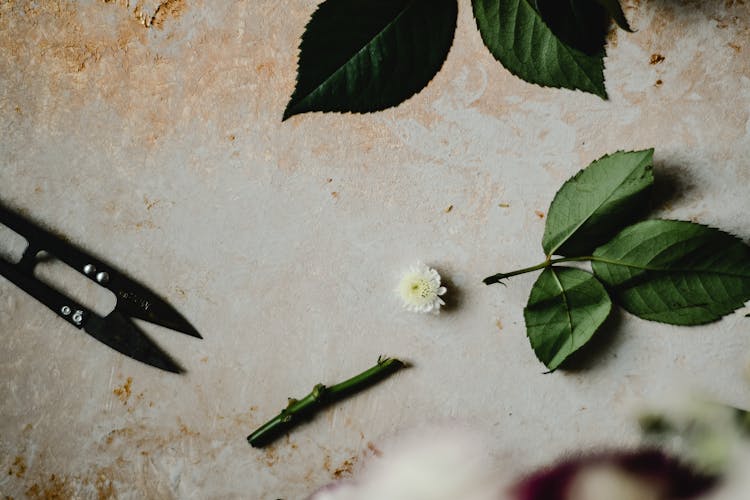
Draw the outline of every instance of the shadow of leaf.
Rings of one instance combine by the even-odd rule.
[[[691,192],[696,189],[696,185],[690,181],[690,176],[686,168],[681,166],[669,163],[656,163],[654,167],[655,177],[652,192],[652,212],[658,212],[667,211],[684,199],[688,199]]]
[[[578,372],[587,371],[593,368],[611,354],[616,358],[616,349],[623,343],[622,331],[621,327],[624,311],[614,304],[612,311],[609,316],[589,342],[565,360],[558,370],[569,372]]]

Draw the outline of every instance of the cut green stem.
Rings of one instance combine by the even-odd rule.
[[[317,384],[310,393],[300,400],[289,398],[289,403],[278,415],[261,426],[248,436],[247,441],[254,447],[262,447],[269,443],[291,428],[313,415],[316,411],[329,404],[344,398],[368,387],[387,377],[393,373],[407,366],[405,363],[395,358],[383,358],[379,357],[376,365],[353,377],[335,385],[328,387],[322,384]]]
[[[542,263],[529,267],[506,273],[500,273],[486,278],[482,281],[487,285],[501,283],[503,279],[543,269],[557,263],[570,262],[577,262],[599,260],[593,256],[581,256],[579,257],[566,257],[554,259],[549,257]]]

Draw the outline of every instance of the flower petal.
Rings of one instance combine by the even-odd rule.
[[[445,286],[441,286],[441,278],[438,272],[419,261],[418,263],[410,268],[408,272],[404,274],[396,290],[402,300],[402,304],[405,309],[410,311],[435,314],[439,313],[440,307],[446,303],[438,297],[448,292]]]

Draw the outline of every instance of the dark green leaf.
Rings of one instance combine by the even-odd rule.
[[[562,267],[548,267],[539,276],[532,289],[524,314],[528,336],[538,359],[544,363],[550,370],[554,370],[569,356],[589,341],[611,312],[611,301],[604,287],[592,274],[581,270]]]
[[[652,162],[653,158],[653,149],[633,152],[618,152],[595,161],[566,182],[557,193],[549,209],[542,246],[547,255],[581,256],[590,254],[597,246],[607,241],[620,230],[643,214],[648,206],[648,198],[653,182]]]
[[[623,11],[619,0],[595,0],[604,7],[612,18],[613,18],[620,28],[629,32],[633,31],[630,26],[625,16]]]
[[[606,99],[603,70],[604,65],[603,61],[604,51],[594,55],[589,55],[562,42],[545,23],[539,13],[534,7],[530,0],[472,0],[474,15],[484,43],[496,59],[502,63],[510,72],[528,82],[544,86],[577,89],[592,93]]]
[[[562,42],[583,52],[590,55],[602,55],[610,22],[609,13],[595,0],[536,0],[537,8],[542,18],[552,31]]]
[[[615,300],[632,313],[644,319],[679,325],[694,325],[712,322],[741,307],[750,297],[750,248],[736,237],[716,229],[690,222],[666,220],[648,220],[626,228],[611,241],[596,250],[592,264],[595,273],[615,294]]]
[[[296,88],[284,113],[284,119],[296,114],[312,111],[367,112],[380,110],[397,105],[424,88],[442,66],[452,43],[457,19],[457,0],[325,0],[313,15],[302,38]]]

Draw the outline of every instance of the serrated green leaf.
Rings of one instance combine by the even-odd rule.
[[[552,31],[562,42],[587,54],[591,55],[602,54],[610,22],[609,14],[597,0],[536,0],[536,7],[542,18]]]
[[[578,269],[559,267],[548,267],[540,275],[532,288],[528,303],[524,311],[527,334],[538,359],[551,370],[558,368],[563,361],[589,341],[609,315],[612,306],[611,301],[604,287],[592,274]]]
[[[750,248],[739,239],[719,230],[691,222],[667,220],[648,220],[626,228],[612,240],[595,251],[592,265],[595,275],[606,284],[614,294],[615,300],[630,312],[644,319],[679,325],[695,325],[713,322],[741,307],[750,297]]]
[[[313,15],[302,38],[296,87],[284,113],[284,120],[295,114],[313,111],[362,112],[376,111],[397,105],[424,88],[442,66],[452,44],[457,18],[457,0],[325,0]]]
[[[542,245],[546,255],[580,256],[587,255],[599,245],[607,241],[619,231],[642,215],[648,207],[648,200],[653,181],[652,163],[654,149],[633,152],[619,152],[600,158],[565,182],[554,198],[549,208]]]
[[[633,32],[622,9],[621,5],[619,0],[595,0],[604,7],[612,18],[613,18],[620,28],[629,32]]]
[[[576,89],[595,94],[605,99],[607,98],[604,82],[603,67],[604,48],[596,55],[589,55],[562,42],[545,23],[530,0],[472,0],[473,12],[484,43],[493,55],[510,72],[528,82],[543,86]]]

